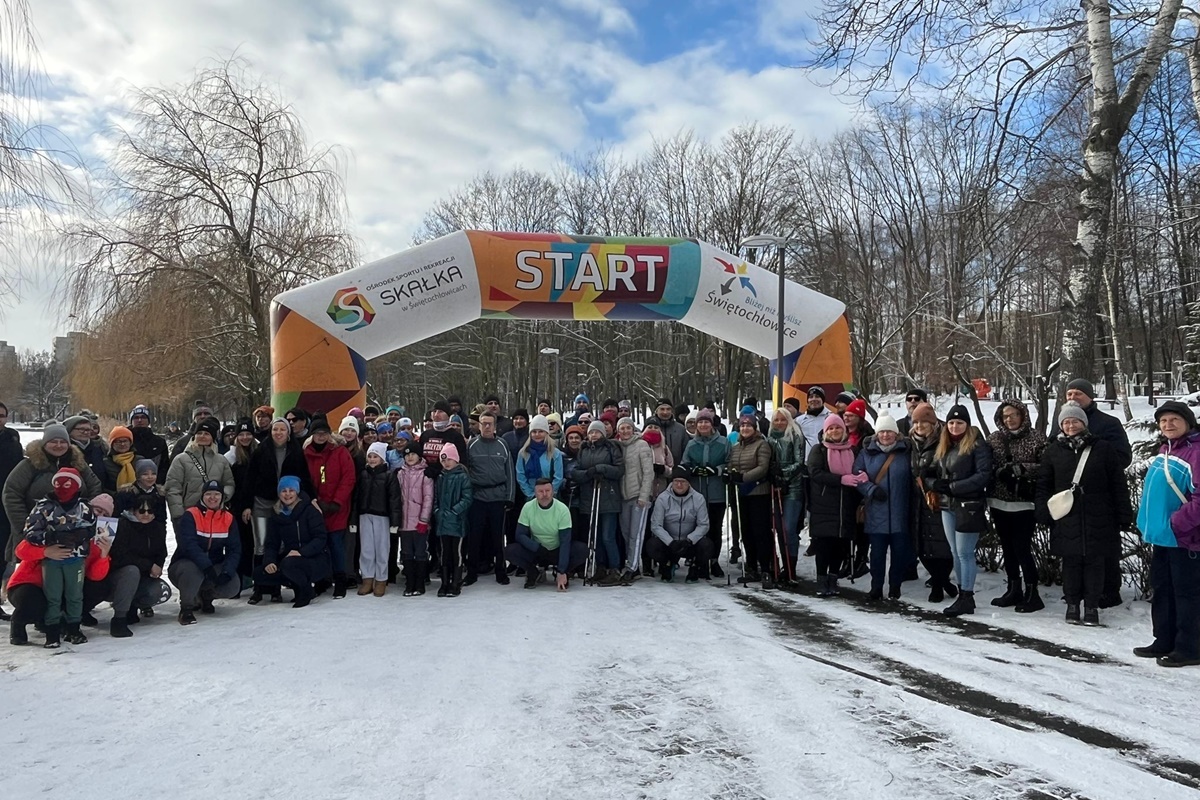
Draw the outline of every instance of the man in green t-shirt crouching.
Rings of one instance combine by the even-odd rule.
[[[551,478],[540,478],[535,481],[534,494],[536,502],[524,504],[518,518],[515,542],[505,548],[505,559],[526,571],[525,589],[533,589],[543,577],[543,568],[551,566],[556,569],[557,590],[565,592],[568,588],[568,573],[583,565],[587,558],[587,546],[580,542],[571,542],[572,522],[569,508],[555,497]]]

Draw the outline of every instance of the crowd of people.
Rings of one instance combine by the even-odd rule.
[[[905,417],[873,412],[864,399],[844,391],[829,402],[820,385],[766,415],[748,398],[728,431],[712,404],[699,409],[662,397],[639,425],[629,401],[604,400],[597,408],[581,393],[564,419],[547,400],[505,416],[495,395],[467,411],[457,396],[440,401],[416,425],[401,406],[353,408],[335,430],[323,414],[261,406],[235,424],[222,426],[208,406],[197,404],[190,428],[172,445],[153,431],[151,409],[139,405],[103,439],[95,417],[87,412],[45,426],[40,439],[22,448],[0,403],[0,450],[7,598],[12,607],[10,643],[28,644],[30,624],[45,633],[45,647],[84,642],[97,604],[112,603],[111,636],[129,637],[133,625],[178,592],[180,625],[216,612],[215,600],[281,601],[286,587],[298,609],[325,592],[381,597],[403,577],[405,598],[423,595],[436,577],[438,597],[454,597],[486,575],[503,585],[518,576],[530,590],[550,579],[561,592],[574,580],[605,587],[630,586],[644,576],[695,583],[719,578],[767,588],[801,589],[799,559],[814,559],[817,597],[837,597],[840,581],[869,576],[868,603],[896,601],[924,565],[930,601],[951,616],[974,614],[978,539],[991,525],[999,536],[1008,590],[990,603],[1026,614],[1044,610],[1033,544],[1037,524],[1049,526],[1052,554],[1061,559],[1066,623],[1100,625],[1100,609],[1121,604],[1121,533],[1135,522],[1126,472],[1133,454],[1123,425],[1097,407],[1090,382],[1071,381],[1050,438],[1033,428],[1025,403],[1006,399],[995,412],[996,431],[984,437],[964,405],[953,405],[941,420],[921,388],[907,392]],[[1135,521],[1152,548],[1153,642],[1134,651],[1165,666],[1200,665],[1200,431],[1190,407],[1170,400],[1154,412],[1163,444],[1144,481]],[[168,558],[168,518],[176,545]]]

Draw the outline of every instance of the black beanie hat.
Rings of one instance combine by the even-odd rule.
[[[331,433],[331,428],[324,414],[313,417],[310,427],[310,433],[326,432]]]
[[[524,408],[517,408],[511,413],[511,418],[515,418],[519,417],[523,418],[528,421],[530,417],[528,410]]]
[[[220,424],[215,417],[208,417],[196,424],[195,432],[198,433],[202,431],[207,432],[215,439],[219,437]]]
[[[453,413],[453,412],[448,401],[440,400],[434,404],[433,410],[442,412],[448,415]]]
[[[1088,380],[1081,378],[1077,378],[1067,383],[1067,389],[1070,390],[1072,389],[1080,391],[1090,399],[1095,399],[1096,393],[1093,384]]]
[[[256,431],[253,421],[247,418],[241,418],[236,425],[236,432],[239,433],[244,432],[255,433]]]
[[[949,411],[946,417],[946,422],[957,420],[962,421],[970,425],[971,421],[969,411],[965,405],[959,404],[955,404]]]
[[[812,385],[807,391],[807,397],[811,398],[814,395],[818,395],[823,402],[826,398],[826,394],[823,388],[819,385]]]
[[[690,474],[689,470],[681,466],[675,466],[672,471],[671,476],[672,480],[677,479],[690,480]]]
[[[911,387],[906,393],[906,399],[913,397],[918,398],[920,402],[928,402],[928,394],[923,388],[917,387]]]
[[[1162,414],[1171,413],[1176,414],[1183,418],[1188,425],[1189,429],[1194,429],[1198,426],[1195,414],[1193,410],[1183,402],[1172,400],[1164,403],[1155,410],[1154,417],[1157,424]]]

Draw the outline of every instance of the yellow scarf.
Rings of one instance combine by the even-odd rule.
[[[112,454],[111,457],[114,462],[118,464],[121,468],[116,480],[117,487],[120,489],[130,485],[136,482],[137,477],[133,466],[133,462],[137,454],[131,450],[130,452],[119,454]]]

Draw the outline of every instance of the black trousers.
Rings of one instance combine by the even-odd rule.
[[[992,509],[992,518],[1001,543],[1005,573],[1010,583],[1015,583],[1021,580],[1022,576],[1027,584],[1036,585],[1038,578],[1037,566],[1032,549],[1035,526],[1034,510],[1014,511],[1007,511]]]
[[[681,553],[676,554],[654,534],[648,532],[644,547],[644,551],[649,558],[657,562],[673,562],[680,557],[692,561],[696,566],[700,579],[708,579],[710,572],[709,568],[711,560],[717,556],[711,539],[706,536],[694,543],[684,539],[685,545]]]
[[[708,502],[707,506],[710,525],[707,535],[713,546],[713,554],[712,559],[719,559],[723,543],[724,521],[727,508],[727,503],[716,503]]]
[[[466,538],[466,569],[468,575],[476,576],[480,565],[495,559],[495,575],[499,577],[506,574],[504,557],[505,549],[504,545],[506,533],[505,501],[473,501],[468,512],[468,530]]]
[[[463,537],[444,535],[439,538],[441,560],[439,568],[443,586],[452,586],[456,589],[460,589],[462,581],[462,562]]]
[[[953,569],[953,558],[939,558],[923,556],[920,560],[930,575],[930,585],[935,587],[940,586],[944,587],[952,585],[951,580],[951,576]]]
[[[820,577],[830,573],[837,574],[844,559],[848,541],[837,537],[811,537],[811,544],[816,564],[816,575]]]
[[[518,542],[514,542],[505,548],[503,557],[519,567],[528,571],[538,568],[557,567],[560,557],[560,548],[548,549],[541,545],[536,552],[529,550]],[[580,567],[586,562],[588,554],[587,544],[576,541],[571,541],[567,572],[569,573]]]
[[[738,499],[743,547],[748,569],[763,572],[774,572],[774,549],[772,540],[770,494],[762,495],[741,495]]]
[[[1200,658],[1200,553],[1190,553],[1186,549],[1154,546],[1151,560],[1152,614],[1154,639],[1153,649],[1172,652],[1183,658],[1191,659]]]
[[[257,568],[255,572],[255,586],[270,589],[285,585],[291,587],[295,592],[297,600],[306,599],[311,600],[315,595],[313,583],[319,580],[328,580],[330,576],[323,559],[312,559],[301,556],[287,556],[279,562],[277,571],[272,574],[266,572],[265,565]]]
[[[1089,555],[1085,556],[1063,556],[1063,589],[1067,604],[1077,604],[1081,602],[1088,608],[1097,608],[1104,588],[1105,568],[1106,558],[1100,555]]]

